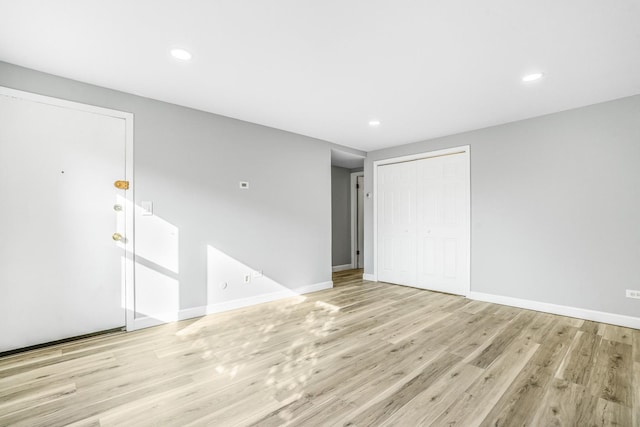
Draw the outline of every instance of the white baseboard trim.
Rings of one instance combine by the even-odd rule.
[[[333,281],[329,281],[297,288],[293,290],[286,290],[244,298],[208,305],[206,308],[206,314],[210,314],[233,310],[236,309],[273,301],[285,298],[293,297],[322,290],[333,288]]]
[[[516,307],[553,314],[610,324],[632,328],[640,329],[640,318],[630,316],[573,307],[516,298],[512,297],[489,294],[471,291],[467,296],[468,298],[481,301]]]
[[[134,319],[132,325],[127,324],[126,328],[127,332],[138,330],[160,325],[174,321],[178,319],[172,320],[162,320],[158,318],[154,317],[140,317]]]
[[[332,266],[332,272],[336,272],[348,270],[353,269],[353,264],[346,264],[342,265]]]
[[[363,276],[363,280],[372,281],[377,281],[377,278],[375,274],[370,274],[364,273]]]
[[[136,318],[133,325],[127,325],[127,330],[131,331],[159,325],[171,322],[204,316],[204,315],[223,312],[281,299],[293,297],[323,290],[333,288],[333,281],[328,281],[319,283],[281,291],[244,298],[203,306],[185,309],[172,313],[165,313],[155,316]]]
[[[132,331],[160,325],[168,323],[206,315],[206,307],[201,306],[185,309],[183,309],[176,312],[157,314],[153,316],[134,318],[134,325],[127,325],[127,331]]]
[[[311,293],[333,288],[333,281],[327,281],[325,282],[321,282],[316,284],[308,285],[294,289],[297,294],[304,294]]]

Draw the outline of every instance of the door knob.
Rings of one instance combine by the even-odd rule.
[[[115,233],[112,235],[112,239],[115,241],[121,241],[123,240],[123,236],[119,233]]]
[[[117,211],[121,211],[123,210],[122,205],[118,204],[115,204],[113,207],[114,210]]]

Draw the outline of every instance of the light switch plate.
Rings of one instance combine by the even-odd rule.
[[[631,298],[640,299],[640,291],[638,290],[633,290],[627,289],[626,292],[626,296],[627,298]]]
[[[143,216],[152,216],[153,214],[153,205],[152,201],[141,201],[140,204],[141,208],[143,212],[142,213]]]

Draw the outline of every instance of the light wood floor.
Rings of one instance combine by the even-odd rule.
[[[416,426],[640,426],[640,331],[468,300],[464,298],[380,283],[361,281],[361,270],[335,274],[335,289],[130,333],[113,334],[0,358],[0,426],[279,426],[283,425]]]

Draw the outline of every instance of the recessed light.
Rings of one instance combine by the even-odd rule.
[[[543,77],[543,73],[534,73],[526,75],[522,78],[523,83],[524,82],[532,82],[538,80]]]
[[[380,125],[380,121],[378,120],[370,120],[368,124],[373,127],[376,127]]]
[[[191,53],[183,49],[172,49],[171,51],[171,55],[175,58],[183,61],[187,61],[191,59],[192,57]]]

